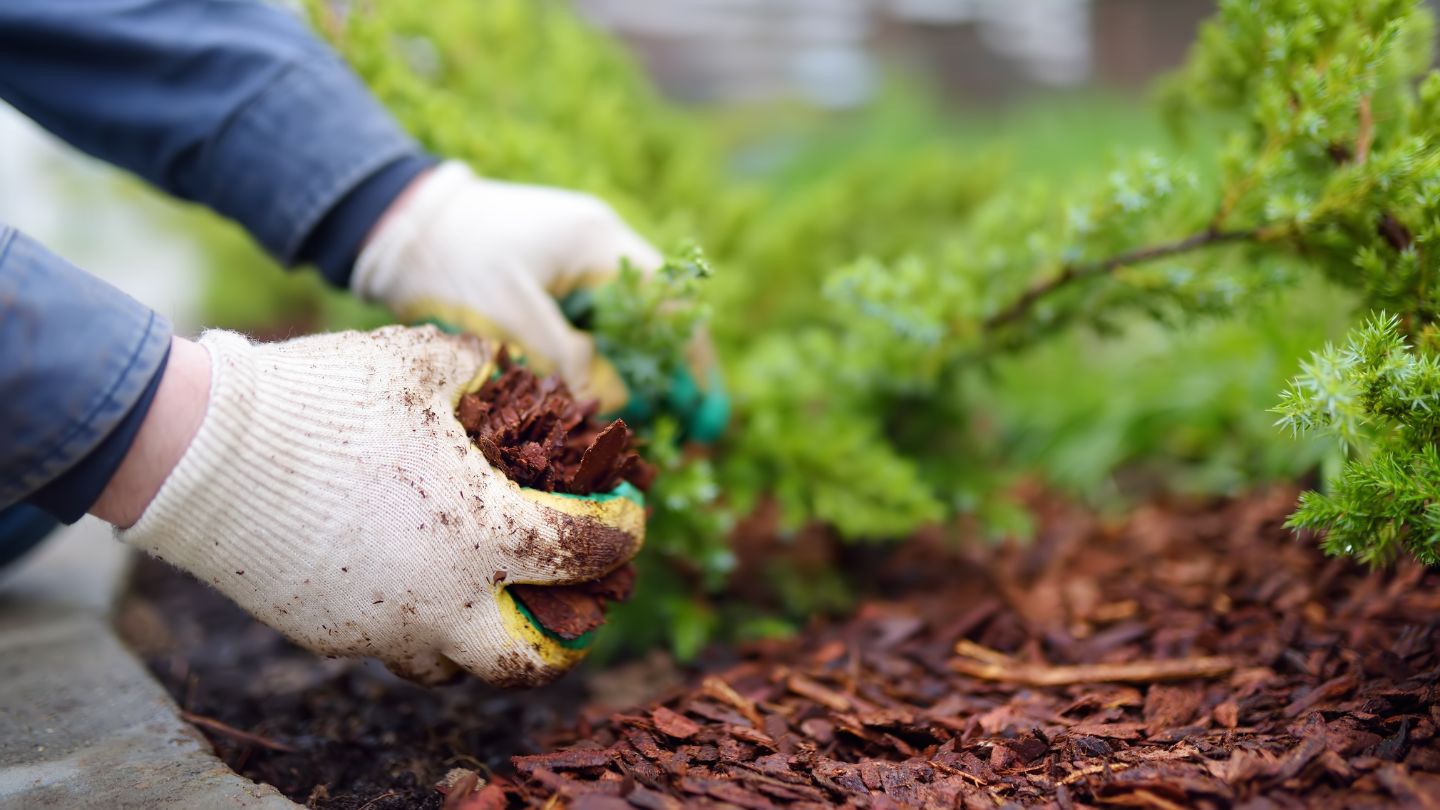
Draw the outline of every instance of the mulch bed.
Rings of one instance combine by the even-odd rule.
[[[567,746],[546,754],[515,757],[513,776],[448,795],[448,807],[479,808],[512,804],[585,808],[769,807],[870,807],[1124,806],[1157,808],[1440,807],[1440,706],[1435,699],[1440,667],[1440,575],[1408,563],[1378,574],[1318,554],[1313,539],[1297,539],[1281,526],[1296,493],[1280,489],[1228,504],[1147,507],[1115,527],[1059,507],[1047,508],[1040,542],[1026,549],[1002,549],[916,575],[926,543],[913,543],[909,585],[891,601],[867,603],[851,621],[805,633],[802,644],[761,646],[731,670],[704,678],[660,702],[576,727],[551,739]]]
[[[1281,524],[1296,494],[1283,488],[1230,502],[1152,505],[1115,524],[1051,502],[1038,505],[1041,535],[1031,546],[950,550],[935,536],[922,536],[869,565],[870,587],[890,598],[869,600],[844,623],[816,622],[795,641],[755,644],[652,703],[618,713],[590,705],[573,677],[542,693],[501,693],[471,684],[432,691],[409,686],[368,665],[310,658],[242,616],[225,626],[187,614],[198,594],[179,595],[173,580],[142,588],[177,640],[147,660],[234,768],[320,807],[541,807],[618,808],[831,806],[872,807],[1440,807],[1440,703],[1440,575],[1409,563],[1376,573],[1320,555],[1312,538],[1295,538]],[[457,766],[475,773],[453,773],[447,796],[431,786]],[[278,752],[235,732],[294,749]]]

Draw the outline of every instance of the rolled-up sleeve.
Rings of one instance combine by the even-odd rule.
[[[306,245],[313,232],[341,233],[352,242],[368,223],[318,226],[359,187],[390,170],[387,193],[404,183],[394,178],[396,165],[413,176],[426,166],[421,149],[405,134],[334,51],[316,39],[296,16],[257,0],[8,0],[0,4],[0,97],[77,148],[132,171],[174,195],[199,202],[241,223],[274,256],[285,265],[330,254],[347,255],[353,246]],[[378,218],[383,201],[356,207],[362,218]]]
[[[93,454],[130,417],[152,389],[170,347],[171,325],[162,317],[96,277],[86,273],[14,229],[0,223],[0,508],[28,497],[62,477]],[[63,508],[50,507],[70,521],[83,512],[123,456],[124,447],[107,455],[113,468],[88,476],[94,484],[77,483]]]

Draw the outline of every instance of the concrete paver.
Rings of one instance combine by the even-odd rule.
[[[0,587],[0,808],[298,808],[269,786],[259,785],[232,772],[214,754],[201,734],[180,718],[172,699],[116,637],[110,625],[110,608],[122,585],[129,552],[110,537],[108,527],[87,520],[62,532],[6,576]]]

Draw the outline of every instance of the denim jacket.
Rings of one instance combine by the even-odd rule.
[[[0,4],[0,98],[79,149],[124,168],[178,197],[199,202],[241,223],[267,251],[284,264],[316,264],[329,279],[343,286],[363,236],[403,187],[431,162],[380,106],[338,56],[289,13],[255,0],[6,0]],[[27,499],[72,522],[89,508],[125,454],[149,406],[168,352],[172,326],[149,309],[0,222],[0,508]]]

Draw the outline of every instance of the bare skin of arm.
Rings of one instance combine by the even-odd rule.
[[[160,489],[165,480],[184,454],[204,418],[209,396],[211,369],[209,353],[198,344],[175,336],[171,345],[170,356],[151,406],[134,441],[120,466],[90,511],[93,515],[120,528],[128,528],[138,520]]]

